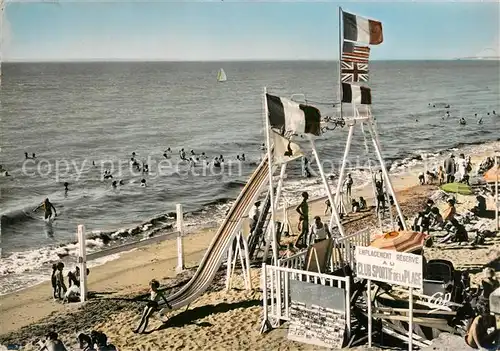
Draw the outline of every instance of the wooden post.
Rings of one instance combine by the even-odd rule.
[[[178,233],[177,238],[177,254],[178,258],[176,270],[177,274],[181,273],[185,268],[184,263],[184,257],[183,240],[184,228],[183,215],[182,204],[176,204],[176,211],[177,229]]]
[[[77,231],[79,246],[79,251],[78,264],[80,271],[80,299],[82,303],[86,301],[88,289],[87,288],[87,278],[86,255],[86,241],[85,230],[84,225],[78,225],[78,233]]]

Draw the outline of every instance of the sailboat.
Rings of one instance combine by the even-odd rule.
[[[225,71],[221,68],[218,72],[217,77],[217,81],[220,82],[224,82],[228,79],[227,78]]]

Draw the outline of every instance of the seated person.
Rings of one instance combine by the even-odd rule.
[[[425,206],[423,210],[426,213],[424,214],[428,214],[430,212],[434,205],[434,201],[432,199],[428,199],[426,202]]]
[[[481,281],[482,293],[482,298],[488,300],[491,293],[500,287],[500,283],[496,277],[495,270],[491,268],[485,268],[484,270],[484,274],[485,278]]]
[[[455,219],[452,220],[454,221],[449,222],[445,227],[445,228],[448,232],[448,234],[442,239],[441,243],[445,243],[449,241],[454,242],[468,242],[468,234],[464,226],[461,224]]]
[[[429,212],[430,222],[430,227],[434,229],[440,229],[442,228],[444,224],[444,220],[437,207],[432,207],[430,213]]]
[[[427,184],[432,184],[436,183],[438,178],[436,173],[428,171],[426,172],[427,178]]]
[[[365,210],[367,209],[367,205],[366,200],[362,197],[360,197],[359,200],[359,209],[361,210]]]
[[[448,207],[444,212],[443,216],[443,220],[446,222],[452,222],[450,223],[456,222],[455,216],[456,216],[455,200],[452,198],[451,198],[447,200],[448,206]]]
[[[476,204],[471,210],[471,212],[478,216],[484,216],[484,215],[486,212],[486,200],[483,196],[479,195],[477,196],[476,197]]]
[[[359,212],[360,208],[360,206],[358,202],[354,199],[351,200],[352,212],[355,213]]]
[[[283,254],[281,258],[282,259],[289,258],[295,254],[296,252],[294,248],[294,247],[293,243],[289,243],[287,249]]]
[[[425,176],[423,172],[420,172],[418,176],[419,182],[420,185],[424,185],[425,183]]]
[[[496,326],[496,320],[495,316],[488,314],[482,314],[475,317],[470,324],[467,329],[467,333],[465,337],[466,344],[475,349],[498,350],[500,346],[499,343],[500,336],[500,332]],[[494,330],[488,334],[488,331],[491,327]]]
[[[413,230],[419,232],[425,232],[429,233],[430,231],[430,217],[424,212],[419,212],[417,216],[414,221],[414,223],[412,227]]]
[[[318,215],[314,217],[314,222],[311,226],[309,232],[309,245],[319,242],[328,238],[331,237],[330,232],[327,227],[324,223],[322,223],[321,219]]]

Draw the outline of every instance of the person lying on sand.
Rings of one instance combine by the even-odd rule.
[[[144,309],[140,322],[137,328],[132,332],[141,334],[145,332],[150,318],[153,313],[159,310],[158,303],[161,299],[164,301],[168,309],[172,308],[163,293],[159,289],[160,284],[157,280],[153,279],[149,284],[150,288],[150,299],[147,304],[147,305]]]
[[[488,314],[483,314],[475,317],[472,321],[467,329],[467,333],[465,337],[465,340],[468,345],[474,349],[498,350],[500,346],[500,332],[496,326],[496,320],[495,316]],[[488,333],[488,331],[491,327],[494,330]]]

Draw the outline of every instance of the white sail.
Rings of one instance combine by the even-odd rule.
[[[221,68],[218,72],[217,79],[219,82],[223,82],[227,80],[227,77],[225,71]]]

